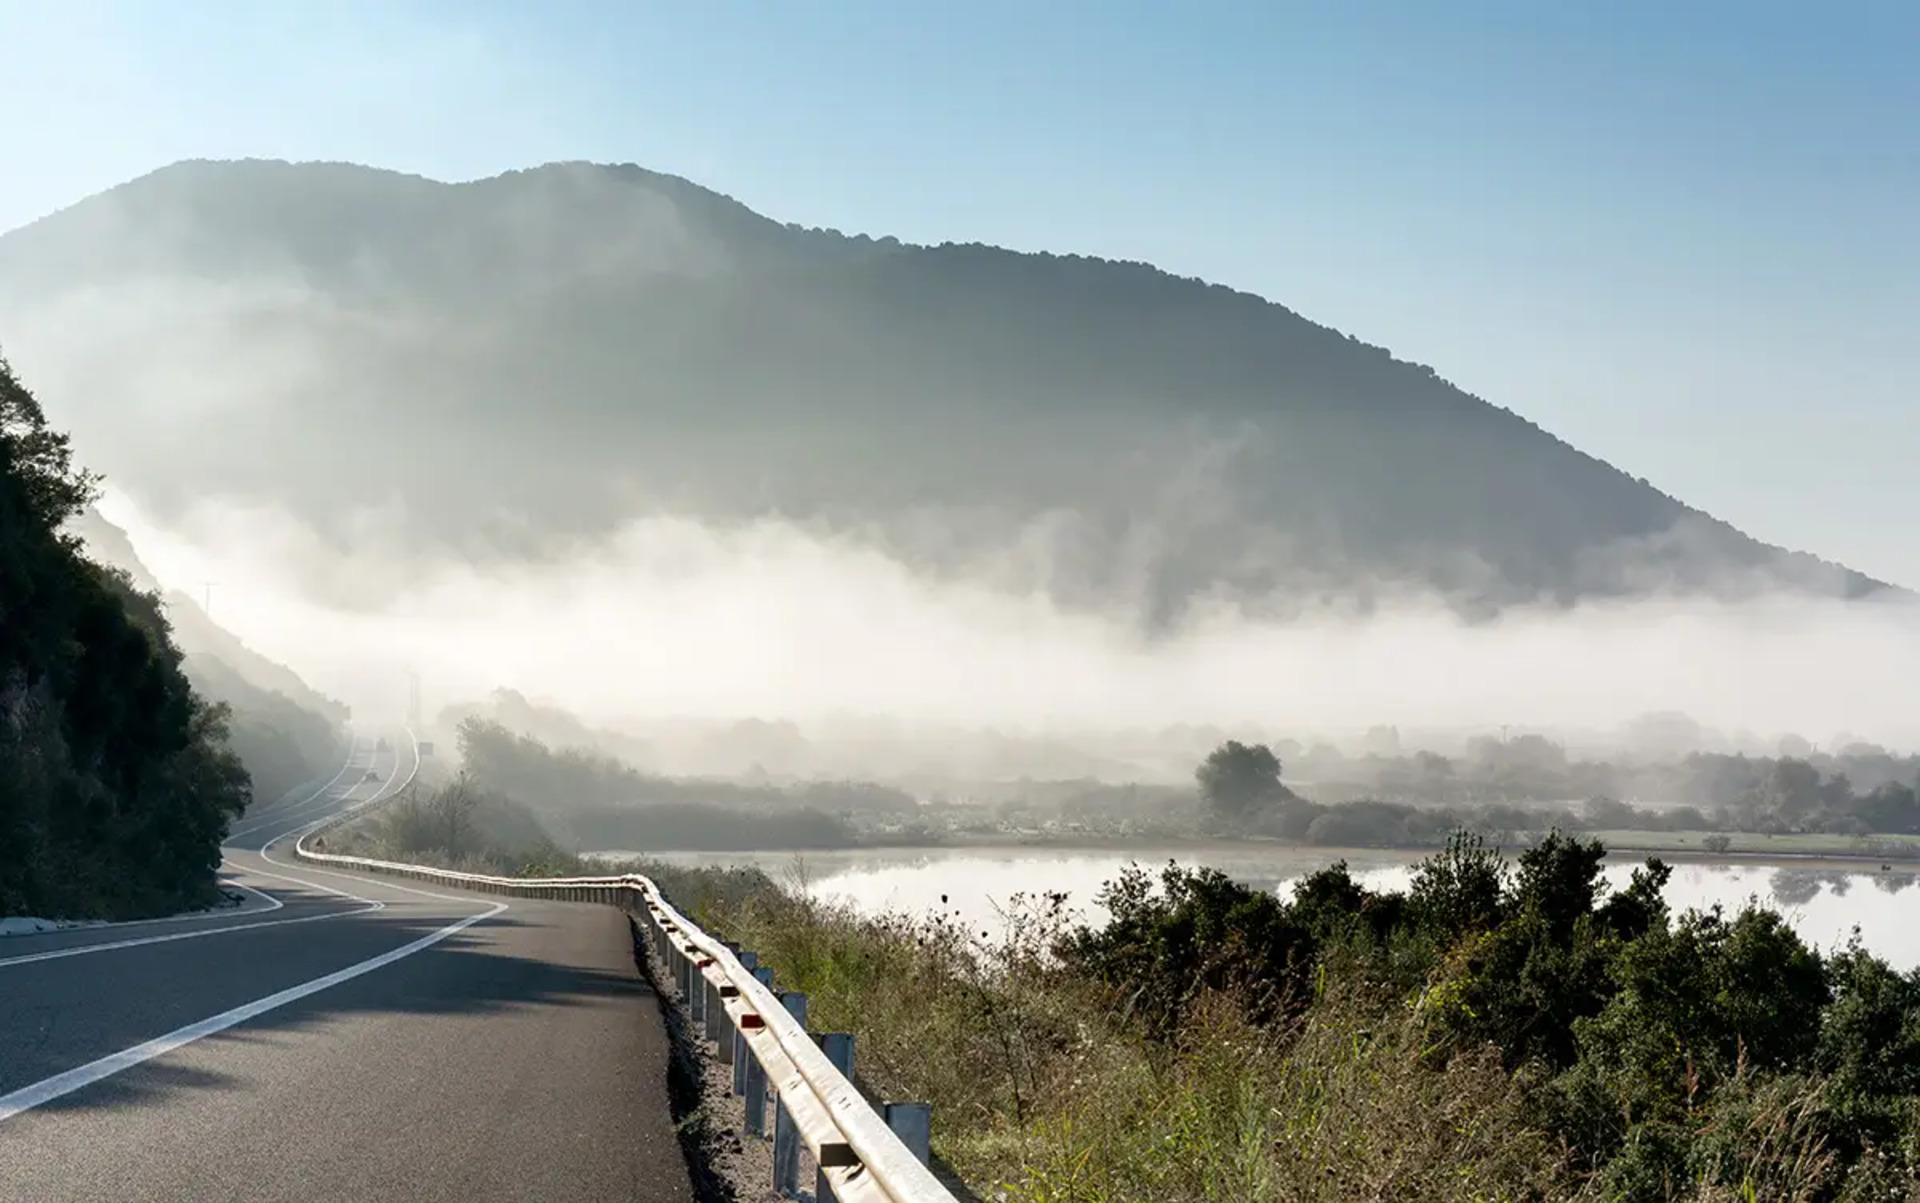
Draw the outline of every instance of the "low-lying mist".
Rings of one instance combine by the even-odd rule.
[[[1070,739],[1187,725],[1227,728],[1267,738],[1345,738],[1376,724],[1453,732],[1610,730],[1646,712],[1680,711],[1708,727],[1764,739],[1791,730],[1822,740],[1838,733],[1902,748],[1920,742],[1920,723],[1906,702],[1920,673],[1920,614],[1912,605],[1774,598],[1738,605],[1670,600],[1513,610],[1494,622],[1465,623],[1438,598],[1413,595],[1362,618],[1330,607],[1289,623],[1252,621],[1224,606],[1203,607],[1175,633],[1146,635],[1121,604],[1110,614],[1067,611],[1038,595],[980,583],[929,580],[858,540],[830,537],[771,518],[726,529],[670,515],[634,519],[613,538],[578,546],[543,563],[482,570],[453,560],[399,570],[398,549],[378,511],[365,514],[354,552],[345,556],[281,511],[206,500],[170,526],[155,525],[127,495],[110,491],[101,509],[124,528],[163,585],[209,596],[215,619],[376,723],[405,713],[408,670],[417,671],[428,711],[507,687],[567,709],[596,726],[633,732],[666,719],[788,719],[813,736],[882,729],[909,740],[979,729]],[[412,582],[391,600],[397,574]]]

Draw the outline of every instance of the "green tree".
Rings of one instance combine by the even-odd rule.
[[[1762,803],[1790,824],[1808,816],[1821,803],[1821,778],[1818,768],[1805,760],[1783,758],[1774,763],[1762,786]]]
[[[1285,798],[1286,792],[1281,783],[1282,764],[1276,754],[1265,744],[1249,745],[1230,740],[1214,750],[1195,771],[1202,798],[1217,816],[1234,821],[1243,821]]]
[[[219,838],[248,800],[251,782],[227,745],[227,713],[195,695],[180,669],[180,657],[156,598],[135,589],[127,577],[88,561],[62,528],[93,496],[95,480],[74,466],[67,437],[48,428],[39,404],[0,358],[0,912],[115,917],[155,913],[213,901]]]
[[[17,377],[4,355],[0,355],[0,461],[20,492],[21,518],[33,527],[45,531],[58,531],[64,523],[78,515],[97,497],[98,477],[75,466],[68,434],[49,428],[40,403]]]
[[[1506,879],[1506,867],[1497,850],[1488,847],[1480,835],[1458,829],[1450,835],[1444,848],[1421,861],[1415,868],[1407,905],[1418,923],[1447,943],[1468,932],[1490,927],[1499,917]]]

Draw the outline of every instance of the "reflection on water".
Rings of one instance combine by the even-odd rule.
[[[987,928],[997,925],[999,913],[1015,895],[1057,890],[1068,893],[1070,908],[1092,923],[1105,914],[1095,901],[1100,886],[1132,862],[1153,869],[1172,860],[1186,866],[1210,865],[1249,885],[1282,892],[1301,876],[1328,863],[1328,856],[1310,849],[1098,852],[1073,852],[1045,849],[968,849],[915,851],[871,850],[805,854],[661,854],[657,859],[688,864],[730,863],[760,866],[778,879],[800,866],[817,896],[843,900],[865,910],[922,913],[951,909]],[[1823,950],[1842,943],[1857,925],[1867,946],[1902,970],[1920,966],[1920,894],[1907,893],[1917,875],[1863,867],[1860,871],[1750,865],[1676,864],[1665,896],[1675,911],[1719,905],[1734,911],[1751,898],[1782,911],[1806,940]],[[1406,888],[1415,854],[1371,853],[1348,858],[1355,877],[1373,888]],[[1605,876],[1614,887],[1624,886],[1637,861],[1619,860],[1608,863]]]

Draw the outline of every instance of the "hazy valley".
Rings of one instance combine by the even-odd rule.
[[[1650,712],[1682,711],[1751,749],[1793,732],[1907,744],[1917,725],[1889,702],[1920,655],[1906,593],[1804,552],[1772,548],[1389,353],[1258,298],[1135,265],[796,229],[680,179],[630,167],[559,164],[456,185],[346,164],[178,163],[0,237],[0,343],[109,484],[108,508],[183,592],[217,579],[220,611],[249,641],[370,717],[401,712],[401,664],[420,672],[431,710],[513,688],[635,737],[660,724],[767,722],[768,749],[715,759],[693,733],[653,739],[663,771],[739,773],[779,758],[780,724],[806,725],[815,748],[782,772],[1173,779],[1205,739],[1143,754],[1140,733],[1179,727],[1313,741],[1393,724],[1446,744],[1511,725],[1578,741]]]

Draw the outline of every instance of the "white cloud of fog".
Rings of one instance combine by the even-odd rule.
[[[1488,626],[1465,626],[1436,602],[1410,600],[1363,621],[1345,614],[1267,625],[1221,610],[1199,617],[1175,638],[1148,643],[1128,624],[981,585],[932,583],[872,549],[769,521],[726,531],[666,516],[634,521],[613,538],[547,565],[484,571],[452,562],[413,574],[397,601],[375,610],[330,604],[294,582],[333,577],[346,597],[354,580],[394,573],[398,553],[372,520],[351,555],[337,553],[283,513],[206,501],[171,529],[155,526],[124,495],[102,504],[164,584],[196,594],[211,580],[214,618],[372,720],[402,712],[408,667],[419,670],[430,708],[506,686],[558,703],[605,727],[665,716],[760,717],[826,723],[841,715],[885,716],[906,725],[987,727],[1063,733],[1186,723],[1254,726],[1275,736],[1352,731],[1380,722],[1413,727],[1611,727],[1645,711],[1682,710],[1713,728],[1826,735],[1839,729],[1901,747],[1917,742],[1911,683],[1920,677],[1920,615],[1913,607],[1778,599],[1737,606],[1676,602],[1591,605],[1572,612],[1520,611]]]

